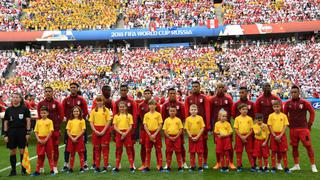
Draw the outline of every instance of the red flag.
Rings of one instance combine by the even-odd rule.
[[[207,27],[211,29],[212,28],[217,28],[218,26],[218,19],[208,19],[207,22]]]

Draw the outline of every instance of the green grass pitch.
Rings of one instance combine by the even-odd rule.
[[[286,174],[282,172],[277,172],[276,174],[266,173],[251,173],[249,170],[249,163],[246,154],[243,155],[244,165],[245,168],[243,172],[239,173],[232,171],[224,174],[217,170],[213,170],[212,167],[215,163],[215,148],[212,137],[210,137],[208,142],[209,150],[209,155],[208,162],[211,169],[205,170],[201,175],[197,172],[190,173],[186,170],[182,173],[178,173],[174,155],[173,160],[172,171],[169,173],[160,173],[155,170],[156,165],[154,149],[152,152],[151,165],[151,171],[148,173],[144,173],[137,171],[133,174],[128,171],[129,165],[126,154],[124,149],[122,161],[122,168],[119,174],[113,174],[109,172],[102,174],[95,174],[92,170],[88,171],[83,174],[78,174],[79,166],[78,158],[76,158],[74,172],[73,174],[60,173],[53,177],[49,176],[49,169],[47,159],[45,162],[45,173],[38,177],[24,177],[20,175],[20,166],[17,167],[18,176],[11,178],[7,177],[10,171],[10,169],[0,172],[0,179],[12,179],[16,180],[25,179],[54,179],[58,180],[66,179],[70,180],[75,179],[79,180],[82,179],[98,179],[102,178],[115,179],[172,179],[185,179],[183,180],[192,179],[253,179],[257,180],[278,179],[320,179],[320,173],[312,173],[307,153],[300,142],[300,165],[302,169],[301,171],[290,174]],[[316,118],[311,133],[313,145],[314,148],[316,161],[319,162],[320,143],[318,142],[320,126],[320,111],[316,111]],[[10,165],[9,160],[9,152],[1,138],[0,147],[0,171]],[[110,163],[113,167],[115,163],[115,143],[110,143]],[[140,145],[136,143],[135,147],[136,151],[135,166],[138,167],[142,164],[139,155],[140,149]],[[30,158],[36,155],[34,138],[30,144],[29,148]],[[92,148],[91,143],[87,143],[89,164],[91,164],[92,154]],[[288,153],[289,167],[293,167],[293,161],[291,148],[290,146]],[[64,147],[60,149],[59,170],[63,165],[63,157]],[[31,160],[32,172],[34,172],[36,164],[36,159]],[[163,164],[165,164],[165,152],[164,154],[165,146],[163,142]],[[189,165],[189,155],[187,155],[187,161]],[[320,168],[320,164],[318,163],[318,168]],[[185,149],[189,149],[187,145]]]

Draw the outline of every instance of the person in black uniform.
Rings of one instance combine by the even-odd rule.
[[[4,119],[4,140],[7,144],[7,148],[10,149],[10,155],[11,171],[9,176],[16,176],[16,152],[17,146],[20,150],[20,162],[22,162],[25,147],[27,143],[30,136],[31,130],[31,117],[29,109],[25,106],[21,94],[15,92],[12,96],[12,106],[6,109]],[[26,170],[22,166],[22,175],[26,175]]]

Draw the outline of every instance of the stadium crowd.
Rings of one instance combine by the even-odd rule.
[[[140,0],[132,0],[128,1],[123,1],[120,5],[120,11],[124,17],[125,28],[148,28],[149,26],[164,27],[191,27],[200,25],[204,25],[206,20],[215,17],[215,13],[214,2],[210,0],[191,0],[193,1],[185,0],[169,0],[164,1],[164,0],[153,1],[149,0],[144,0],[142,4]]]
[[[116,23],[117,18],[117,14],[115,6],[115,2],[111,0],[80,1],[66,0],[55,0],[51,1],[30,1],[28,8],[24,9],[24,17],[22,21],[26,29],[45,30],[50,30],[73,29],[79,30],[88,29],[109,29],[112,25]]]
[[[0,3],[0,31],[13,31],[17,30],[18,31],[22,30],[22,25],[20,21],[20,17],[22,14],[22,5],[24,5],[26,4],[26,0],[18,0],[20,1],[14,0],[2,0]]]
[[[152,50],[148,49],[132,49],[118,48],[114,50],[96,50],[88,48],[40,50],[21,51],[16,59],[17,66],[14,72],[15,76],[6,80],[6,84],[1,86],[0,91],[6,96],[18,88],[23,92],[28,92],[39,98],[44,86],[51,85],[55,90],[58,99],[63,99],[68,93],[68,84],[75,81],[81,84],[84,97],[89,100],[98,92],[102,85],[107,84],[114,88],[114,98],[119,97],[118,87],[122,83],[127,83],[131,89],[130,95],[135,96],[138,91],[150,86],[159,97],[168,87],[176,86],[181,92],[182,98],[186,96],[191,87],[189,83],[195,79],[202,81],[203,91],[207,93],[214,91],[214,84],[218,81],[226,82],[228,92],[236,97],[239,86],[247,86],[251,91],[253,97],[257,97],[261,91],[261,82],[269,81],[274,89],[274,93],[283,98],[288,98],[288,89],[293,83],[301,86],[304,97],[312,97],[313,92],[319,92],[320,74],[320,44],[314,39],[296,42],[289,40],[257,41],[252,43],[234,44],[230,42],[223,47],[221,52],[212,47],[181,48]]]
[[[316,20],[320,19],[320,0],[223,0],[224,16],[224,24],[241,24],[264,23],[280,23],[296,21]]]
[[[82,0],[78,1],[70,0],[53,0],[49,1],[41,0],[33,1],[21,0],[6,0],[0,2],[0,31],[42,30],[56,30],[71,29],[76,30],[99,29],[108,29],[116,26],[118,20],[123,20],[123,28],[147,28],[176,27],[190,27],[206,25],[208,19],[212,19],[216,18],[214,1],[210,0],[171,0],[167,1],[161,0],[154,1],[148,0],[119,0],[115,1],[109,0],[98,0],[94,1]],[[223,1],[223,12],[224,24],[277,23],[320,19],[320,0],[228,0]],[[122,27],[122,23],[119,23],[120,27]]]

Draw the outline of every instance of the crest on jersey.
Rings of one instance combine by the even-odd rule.
[[[127,106],[130,107],[131,105],[130,101],[128,104],[127,102]]]
[[[181,108],[178,106],[176,106],[177,110],[179,110]]]
[[[23,120],[22,119],[24,118],[24,114],[19,114],[19,119]]]
[[[199,101],[200,101],[201,104],[203,101],[202,97]]]
[[[264,101],[261,101],[260,104],[264,104]]]
[[[304,105],[302,104],[300,104],[299,107],[301,109],[303,109]]]
[[[53,104],[52,107],[54,110],[56,108],[56,104]]]
[[[248,105],[248,109],[251,109],[251,105]]]
[[[225,100],[225,104],[228,104],[228,100]]]
[[[80,105],[81,103],[80,99],[79,101],[78,99],[77,104]]]

